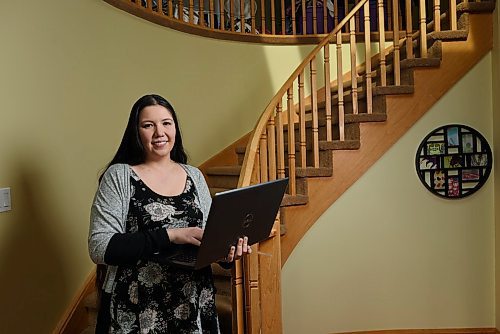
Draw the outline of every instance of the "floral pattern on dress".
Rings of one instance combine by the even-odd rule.
[[[170,205],[166,205],[161,203],[155,202],[153,203],[147,204],[144,208],[151,216],[151,220],[155,222],[160,221],[167,219],[176,213],[175,208]]]
[[[111,299],[111,324],[110,333],[117,334],[133,333],[148,334],[167,333],[184,334],[218,334],[219,330],[215,302],[215,289],[210,267],[195,271],[173,266],[162,262],[156,257],[148,260],[141,260],[136,265],[119,266],[117,272]],[[127,219],[126,233],[166,228],[191,227],[195,226],[202,227],[203,215],[195,196],[196,188],[188,175],[183,193],[177,196],[162,196],[149,189],[132,170],[131,182],[132,192]]]

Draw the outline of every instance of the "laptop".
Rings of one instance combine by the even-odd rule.
[[[248,246],[260,242],[268,238],[270,234],[288,183],[288,178],[267,182],[217,193],[213,198],[206,224],[202,241],[200,246],[188,245],[179,245],[178,249],[166,257],[162,262],[197,270],[226,257],[231,246],[235,245],[240,237],[248,236]]]

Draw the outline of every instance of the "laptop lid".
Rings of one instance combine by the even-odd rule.
[[[240,237],[247,236],[249,245],[268,239],[288,184],[288,178],[285,178],[218,193],[213,197],[212,202],[200,247],[198,248],[195,262],[191,264],[177,262],[174,257],[170,259],[171,263],[194,267],[194,269],[199,269],[226,257],[231,246],[236,244]]]

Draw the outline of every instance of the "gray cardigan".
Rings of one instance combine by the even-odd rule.
[[[105,264],[104,259],[104,255],[109,242],[112,236],[116,233],[126,233],[126,220],[128,213],[131,194],[130,178],[131,174],[131,169],[129,165],[125,164],[116,164],[109,167],[103,175],[94,199],[91,209],[88,245],[90,256],[94,263],[99,264]],[[203,221],[206,222],[211,204],[211,196],[207,185],[202,173],[195,167],[188,165],[181,164],[181,165],[194,182],[196,198],[203,214]],[[112,291],[117,268],[116,266],[108,266],[106,277],[104,284],[104,289],[107,293]]]

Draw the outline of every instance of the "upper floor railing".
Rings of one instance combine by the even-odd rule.
[[[317,43],[345,18],[347,14],[361,0],[104,0],[114,6],[153,22],[181,31],[214,38],[254,42],[288,44]],[[421,7],[418,0],[399,1],[397,7],[392,0],[382,0],[383,12],[379,14],[379,0],[369,0],[367,7],[370,19],[369,23],[373,39],[378,39],[377,29],[381,16],[384,22],[385,40],[393,39],[392,29],[395,25],[402,31],[415,31],[419,29],[420,19],[426,19],[425,23],[431,21],[445,11],[456,12],[451,7],[456,1],[426,0],[425,13],[420,13]],[[358,38],[363,40],[364,22],[364,7],[353,18]],[[345,26],[342,30],[348,40],[349,29]],[[436,20],[436,29],[439,30],[439,22]]]

